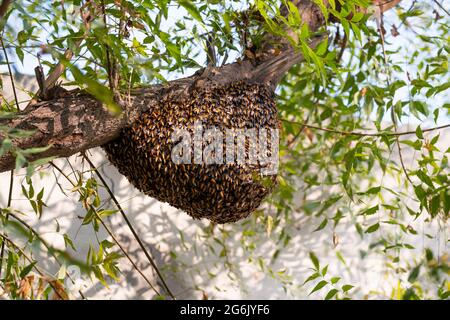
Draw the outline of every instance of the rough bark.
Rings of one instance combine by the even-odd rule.
[[[13,146],[23,149],[38,147],[51,146],[47,151],[31,156],[26,160],[32,161],[41,158],[53,156],[58,157],[67,157],[82,151],[104,144],[118,136],[121,128],[130,124],[142,112],[150,109],[164,96],[170,95],[170,99],[185,99],[192,88],[202,88],[218,84],[223,85],[232,82],[245,79],[251,82],[268,84],[274,88],[286,72],[295,64],[303,59],[302,55],[294,50],[285,39],[277,38],[268,34],[266,40],[260,48],[260,58],[256,60],[242,60],[220,67],[210,67],[189,77],[173,81],[163,85],[155,85],[135,90],[129,95],[124,95],[121,105],[124,112],[117,117],[109,113],[100,102],[90,95],[76,92],[65,97],[32,105],[20,113],[13,119],[0,119],[0,126],[16,129],[35,130],[30,137],[13,139]],[[325,21],[318,7],[309,0],[294,0],[293,3],[298,7],[303,22],[308,24],[311,31],[316,31],[324,25]],[[15,168],[15,156],[9,153],[0,157],[0,173]],[[311,40],[311,47],[317,45],[322,38],[318,37]],[[0,141],[4,138],[0,135]],[[276,44],[277,50],[273,49]]]

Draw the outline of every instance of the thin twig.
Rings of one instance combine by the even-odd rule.
[[[384,16],[382,12],[381,14],[378,23],[378,30],[380,35],[383,54],[384,60],[385,65],[388,66],[389,64],[386,51],[385,49],[384,28]],[[407,171],[403,158],[401,146],[400,144],[400,140],[398,135],[395,136],[395,137],[397,148],[399,153],[399,157],[402,169],[408,181],[413,185],[413,183]],[[398,128],[397,120],[393,106],[391,110],[391,115],[394,126],[394,131],[397,132]],[[390,82],[389,78],[390,74],[388,71],[387,82],[388,87],[390,87]]]
[[[103,177],[89,158],[84,153],[84,159],[87,161],[91,168],[96,174],[99,178],[105,188],[121,214],[130,230],[150,263],[160,279],[165,289],[172,299],[176,299],[175,297],[169,288],[167,284],[153,259],[150,255],[144,244],[138,235],[130,220],[128,218],[120,204],[116,198],[114,194],[107,184]]]
[[[450,16],[450,12],[441,5],[437,0],[433,0],[446,14]]]
[[[0,43],[2,47],[2,49],[4,53],[7,66],[9,75],[11,80],[11,84],[14,96],[15,102],[16,102],[17,110],[20,111],[18,99],[16,89],[13,75],[10,64],[7,52],[4,46],[3,39],[4,38],[0,37]]]
[[[38,239],[44,246],[47,250],[48,254],[49,252],[61,268],[62,264],[59,259],[54,252],[54,249],[48,245],[48,243],[40,236],[38,232],[27,223],[23,220],[14,214],[13,213],[9,213],[9,215],[19,222],[21,224],[35,235]],[[70,279],[73,284],[75,284],[74,280],[72,278],[68,273],[66,270],[65,275]],[[82,299],[87,299],[86,298],[81,290],[78,291]]]
[[[415,131],[393,132],[366,133],[364,132],[350,131],[343,131],[331,128],[326,128],[318,126],[312,125],[306,123],[293,121],[282,119],[282,121],[293,124],[306,127],[312,129],[333,133],[343,135],[355,136],[366,137],[370,137],[393,136],[400,136],[414,134],[417,132]],[[439,130],[449,128],[450,124],[424,129],[423,128],[422,132],[427,132]]]
[[[3,238],[3,241],[9,242],[11,246],[15,247],[21,254],[30,264],[35,262],[34,260],[27,256],[27,255],[22,248],[16,244],[4,234],[0,233],[0,237]],[[43,278],[47,277],[45,274],[37,265],[36,262],[33,266],[33,270],[34,268],[39,274],[42,278]],[[64,299],[60,294],[58,290],[52,283],[52,281],[48,281],[48,283],[61,300],[65,300]],[[52,277],[48,277],[49,279],[50,278]]]
[[[414,0],[413,2],[406,12],[404,16],[405,17],[402,21],[398,27],[399,30],[405,23],[407,19],[408,15],[408,13],[412,11],[412,10],[415,6],[417,2],[417,0]]]
[[[156,288],[154,287],[150,281],[146,276],[140,269],[126,251],[123,247],[119,241],[114,235],[112,232],[106,225],[98,214],[94,207],[93,209],[92,207],[94,213],[95,213],[97,218],[110,236],[113,240],[118,246],[127,259],[128,259],[134,268],[143,278],[154,292],[158,295],[160,295],[160,294]],[[64,173],[61,169],[52,162],[50,162],[50,166],[51,164],[60,174],[66,178],[73,187],[77,186],[76,185],[69,176]],[[77,191],[80,193],[80,190]]]
[[[0,5],[0,19],[2,19],[4,17],[8,10],[9,6],[12,1],[13,0],[3,0],[1,4]]]
[[[305,125],[302,125],[297,134],[293,137],[291,141],[289,141],[286,147],[289,149],[294,146],[295,143],[300,136],[304,131],[306,127],[306,125],[309,121],[310,116],[308,114],[308,117],[304,120]]]
[[[338,55],[336,59],[338,63],[341,61],[345,50],[347,46],[348,40],[347,34],[344,31],[344,34],[341,45],[340,46],[340,50]]]
[[[13,75],[9,61],[8,55],[3,42],[3,38],[0,36],[0,41],[5,57],[8,69],[10,79],[16,105],[18,111],[20,111],[18,98],[16,92],[15,83]],[[11,170],[10,174],[10,178],[9,191],[8,196],[7,207],[11,206],[12,199],[12,195],[14,180],[14,170]],[[1,246],[0,253],[0,279],[1,277],[5,248],[5,242],[3,241]],[[3,17],[4,13],[2,14],[1,10],[3,6],[8,1],[4,0],[0,8],[0,16]],[[10,216],[7,214],[4,220],[7,222]],[[9,6],[9,3],[5,5]]]
[[[85,26],[85,31],[83,36],[78,40],[74,42],[74,50],[69,49],[66,50],[62,58],[54,68],[52,72],[49,74],[45,80],[45,84],[44,85],[47,90],[54,86],[58,80],[64,72],[66,68],[66,61],[70,61],[73,57],[74,51],[78,49],[85,38],[86,38],[90,31],[91,23],[93,18],[90,14],[90,12],[85,13],[83,10],[88,4],[84,4],[80,9],[80,14],[82,19]],[[27,107],[37,102],[36,98],[32,98]],[[35,96],[39,97],[41,94],[40,90],[38,90],[35,95]]]
[[[115,90],[115,84],[113,79],[112,70],[111,58],[109,57],[111,56],[110,49],[108,45],[109,44],[105,44],[106,55],[107,65],[107,70],[109,85],[111,90]],[[108,27],[106,17],[105,3],[104,0],[101,1],[101,6],[103,18],[103,20],[105,27],[107,34],[108,32]]]
[[[9,190],[7,206],[8,208],[11,206],[12,198],[12,194],[14,179],[14,170],[11,170],[10,175],[10,179]],[[1,276],[3,264],[5,249],[5,242],[3,241],[1,246],[0,253],[0,278],[1,280]],[[5,219],[6,223],[8,222],[9,218],[9,213],[7,213]]]

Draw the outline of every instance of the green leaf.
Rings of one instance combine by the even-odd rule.
[[[372,225],[364,232],[368,233],[372,233],[378,230],[380,226],[380,224],[378,223],[376,223]]]
[[[328,284],[328,282],[324,280],[321,280],[313,289],[309,294],[310,295],[315,292],[320,290],[321,289],[326,285]]]
[[[430,209],[430,213],[432,217],[434,217],[438,214],[440,207],[440,194],[438,194],[434,196],[433,197],[431,200],[429,205]]]
[[[414,267],[408,277],[408,282],[412,283],[415,282],[419,275],[420,271],[420,269],[421,265],[417,265],[419,266]]]
[[[423,203],[426,198],[426,193],[422,186],[420,185],[418,185],[414,187],[414,189],[415,193],[419,200]]]
[[[44,192],[44,188],[42,188],[40,192],[38,194],[36,198],[37,200],[41,200],[43,196]]]
[[[322,57],[323,56],[326,54],[328,47],[328,38],[325,38],[316,48],[316,53],[317,55]],[[291,4],[292,4],[292,2],[288,2]]]
[[[339,277],[335,277],[331,278],[330,282],[333,284],[335,284],[341,280],[341,278]]]
[[[21,150],[21,153],[25,155],[35,154],[44,152],[45,151],[46,151],[52,147],[51,145],[47,146],[41,147],[28,148],[30,149]]]
[[[416,175],[421,181],[425,183],[429,186],[434,189],[434,186],[432,181],[429,176],[422,171],[423,170],[418,170],[417,172],[416,170]]]
[[[355,287],[352,285],[350,285],[346,284],[348,285],[343,285],[342,288],[343,292],[345,293],[352,289],[353,288]]]
[[[106,287],[108,287],[107,283],[101,270],[100,267],[96,266],[94,266],[93,265],[92,270],[95,276],[100,282],[101,283]]]
[[[327,294],[325,298],[325,300],[329,300],[333,298],[338,292],[338,290],[336,289],[331,289]]]
[[[328,219],[326,218],[324,218],[320,225],[312,232],[315,232],[321,230],[327,225],[328,221]]]
[[[310,276],[305,280],[303,284],[307,284],[306,283],[311,281],[321,276],[320,273],[316,272],[318,273],[315,273]]]
[[[379,205],[375,205],[377,206],[374,206],[365,210],[362,213],[361,211],[361,215],[372,215],[376,213],[379,209]]]
[[[66,247],[70,246],[75,252],[76,250],[76,249],[72,241],[67,234],[65,234],[63,235],[65,244]]]
[[[323,277],[325,277],[326,273],[327,275],[328,265],[326,265],[322,270],[321,274],[322,274]]]
[[[33,269],[37,262],[35,261],[31,263],[22,269],[20,273],[20,278],[22,279],[29,274],[29,272]]]
[[[178,0],[178,3],[187,10],[190,15],[198,21],[202,23],[203,23],[203,21],[200,13],[197,8],[191,1],[185,0]]]
[[[338,251],[337,250],[336,255],[340,262],[346,266],[347,266],[346,262],[340,251]]]
[[[22,188],[22,192],[28,200],[30,197],[28,194],[28,193],[24,185],[22,185],[21,188]]]
[[[440,299],[443,300],[448,300],[450,297],[450,291],[445,291],[447,292],[442,292],[444,293],[440,294]]]
[[[34,196],[34,189],[32,184],[30,184],[28,196],[29,198],[33,198]]]
[[[0,145],[0,156],[1,156],[9,151],[12,147],[12,142],[9,138],[5,138]]]
[[[15,169],[18,170],[24,166],[26,162],[27,162],[25,158],[22,154],[23,153],[17,153],[16,156]]]
[[[419,139],[423,139],[424,138],[422,128],[421,130],[420,124],[418,127],[417,125],[416,131],[416,135]]]
[[[18,57],[22,64],[23,64],[24,56],[24,51],[18,46],[16,46],[15,50]]]
[[[273,227],[273,217],[269,215],[270,216],[267,216],[266,224],[266,228],[267,236],[270,237]]]
[[[87,213],[82,222],[82,225],[86,225],[90,223],[94,219],[95,215],[95,213],[93,209],[89,209]]]
[[[99,212],[98,210],[98,215],[103,218],[103,217],[107,217],[112,215],[118,212],[118,210],[100,210]]]
[[[309,252],[309,255],[310,259],[318,272],[320,269],[320,265],[319,261],[317,257],[314,253],[315,252]]]
[[[377,187],[373,187],[364,192],[362,192],[356,193],[359,195],[370,195],[377,194],[381,191],[381,187],[379,186]]]
[[[86,90],[95,97],[99,100],[104,103],[110,112],[115,115],[119,115],[122,111],[121,108],[114,100],[113,94],[109,88],[101,84],[97,81],[85,75],[83,75],[81,71],[73,64],[69,64],[70,69],[76,81],[80,84],[86,86]]]

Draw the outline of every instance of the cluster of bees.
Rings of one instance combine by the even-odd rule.
[[[144,113],[129,127],[125,128],[117,139],[103,146],[111,163],[137,188],[143,193],[184,211],[195,219],[206,218],[216,223],[234,222],[247,217],[260,206],[261,202],[272,190],[276,183],[276,175],[263,176],[254,165],[243,163],[204,164],[175,164],[170,157],[175,143],[171,138],[174,128],[193,128],[195,122],[201,121],[203,126],[219,128],[224,131],[228,129],[247,129],[256,128],[279,129],[279,121],[273,91],[263,85],[240,81],[223,86],[216,86],[191,92],[188,98],[178,101],[169,98],[161,99],[156,107]]]

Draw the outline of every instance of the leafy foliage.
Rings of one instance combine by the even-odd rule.
[[[431,2],[409,1],[375,21],[356,8],[370,6],[368,1],[355,1],[332,1],[327,8],[322,0],[315,1],[325,18],[329,36],[314,49],[309,40],[316,36],[303,24],[297,8],[287,1],[289,15],[280,15],[280,1],[211,1],[162,0],[154,1],[66,0],[62,1],[15,1],[2,35],[5,52],[18,70],[24,70],[38,58],[46,71],[51,71],[60,60],[67,66],[62,77],[68,80],[68,84],[85,88],[119,113],[110,87],[127,90],[147,84],[162,83],[190,73],[205,65],[207,38],[213,34],[219,66],[246,55],[250,45],[258,46],[266,32],[284,37],[304,55],[306,61],[291,68],[277,89],[278,107],[283,126],[281,137],[279,187],[263,208],[256,212],[252,218],[236,225],[214,226],[196,223],[197,239],[186,240],[182,230],[177,234],[180,249],[169,252],[173,260],[184,254],[208,255],[216,260],[214,271],[195,266],[174,266],[163,270],[164,275],[179,276],[199,274],[213,280],[221,272],[227,273],[230,282],[238,283],[239,267],[232,262],[242,249],[248,262],[277,282],[287,293],[297,297],[317,297],[328,299],[372,298],[377,297],[396,299],[448,299],[450,289],[448,252],[432,249],[430,245],[414,248],[419,239],[425,238],[435,247],[448,246],[448,218],[450,210],[449,144],[434,127],[447,125],[450,120],[449,35],[450,18]],[[29,277],[39,261],[25,257],[43,240],[14,217],[23,214],[13,209],[14,203],[1,209],[0,234],[11,236],[0,238],[2,248],[1,286],[10,298],[49,298],[65,294],[58,281],[68,277],[62,266],[58,275]],[[90,226],[98,234],[105,219],[121,210],[100,197],[99,189],[105,188],[93,171],[74,169],[66,178],[72,181],[72,189],[59,191],[79,194],[80,203],[86,212],[81,225]],[[124,258],[115,241],[109,237],[91,245],[85,264],[74,260],[63,250],[46,249],[69,263],[81,266],[82,270],[105,285],[121,278],[117,261]],[[12,147],[11,140],[30,132],[1,128],[0,156],[10,151],[16,156],[17,170],[26,164],[28,168],[22,188],[31,210],[40,217],[47,209],[42,197],[49,188],[34,191],[33,184],[39,166],[53,160],[46,159],[28,163],[27,155],[46,151],[40,148],[24,150]],[[346,283],[357,268],[342,255],[343,247],[352,245],[359,260],[382,259],[386,277],[394,278],[395,286],[384,292],[367,292],[361,282]],[[304,269],[311,271],[305,279],[298,279],[283,263],[283,254],[294,248],[300,224],[311,226],[311,238],[323,240],[326,254],[306,251]],[[3,99],[0,117],[12,117],[17,110],[16,102]],[[75,249],[78,245],[64,234],[65,247]],[[68,48],[73,52],[73,60],[62,57]],[[293,30],[299,41],[288,37],[287,28]],[[20,246],[8,240],[17,238],[25,241]],[[239,249],[234,248],[235,236],[239,238]],[[157,291],[155,298],[170,297]],[[338,24],[330,23],[331,16],[338,20]],[[405,159],[406,154],[415,156]]]

